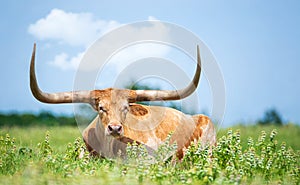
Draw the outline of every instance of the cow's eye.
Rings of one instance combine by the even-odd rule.
[[[99,112],[102,113],[107,112],[105,108],[103,106],[99,106]]]
[[[129,110],[129,106],[128,105],[124,105],[122,108],[122,112],[127,113]]]

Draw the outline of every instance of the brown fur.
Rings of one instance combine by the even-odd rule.
[[[144,115],[148,114],[148,110],[142,106],[140,105],[134,104],[130,106],[130,113],[136,116],[146,116]]]
[[[179,149],[177,153],[177,156],[180,160],[184,155],[184,150],[188,148],[192,142],[196,143],[197,142],[200,140],[201,142],[201,138],[203,134],[204,130],[203,128],[208,127],[206,126],[212,125],[211,121],[210,120],[207,116],[203,115],[194,115],[193,118],[196,124],[196,127],[193,133],[189,139],[185,144],[183,148]]]

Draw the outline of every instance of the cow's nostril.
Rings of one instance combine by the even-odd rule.
[[[109,125],[108,124],[108,129],[111,133],[113,130],[113,128]]]
[[[117,129],[119,133],[122,129],[122,126],[118,126],[120,127]]]
[[[122,125],[118,125],[110,124],[107,126],[107,130],[109,134],[114,135],[120,135],[122,132]]]

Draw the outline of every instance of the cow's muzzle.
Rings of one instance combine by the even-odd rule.
[[[107,127],[107,133],[110,135],[115,136],[119,136],[123,133],[123,129],[122,125],[118,124],[109,124]]]

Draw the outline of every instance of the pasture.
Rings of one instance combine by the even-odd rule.
[[[78,156],[84,145],[80,137],[80,133],[77,127],[67,126],[39,127],[1,127],[0,134],[0,184],[236,184],[260,184],[264,183],[277,184],[300,184],[300,127],[292,124],[281,126],[256,126],[236,126],[231,129],[221,129],[218,133],[218,144],[213,150],[211,155],[209,148],[199,149],[197,143],[189,148],[187,155],[181,162],[169,160],[164,162],[160,160],[166,153],[175,147],[164,144],[159,150],[156,156],[157,161],[150,162],[143,149],[135,145],[127,147],[129,158],[124,161],[119,159],[115,160],[89,158],[87,152],[80,160]]]

